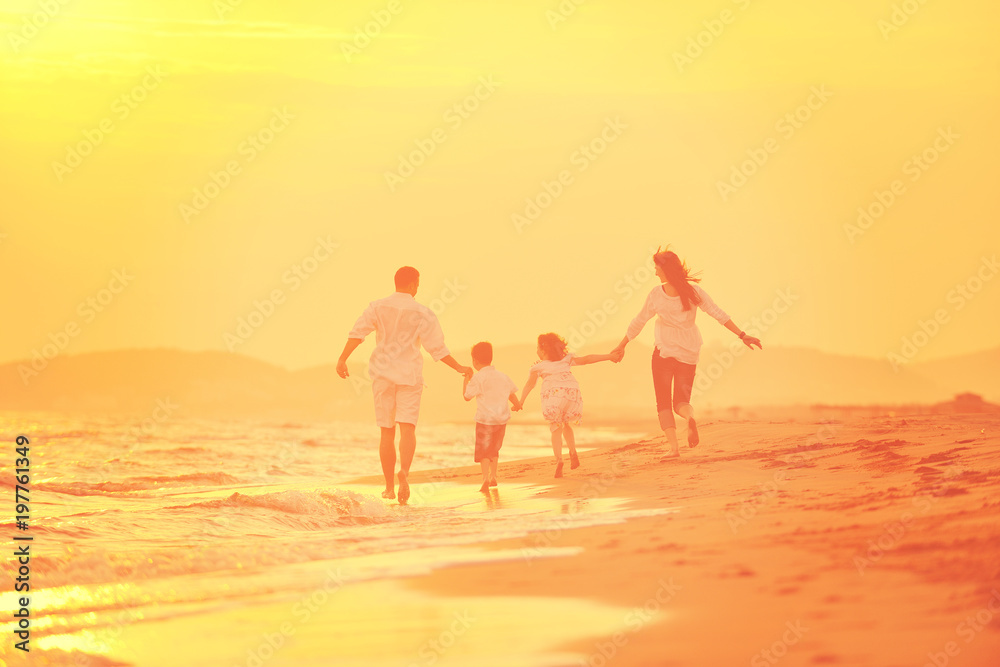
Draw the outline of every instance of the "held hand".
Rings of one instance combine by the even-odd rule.
[[[475,372],[473,368],[466,366],[462,366],[459,372],[467,379],[471,379]]]
[[[349,372],[347,366],[346,361],[342,360],[338,360],[336,367],[336,371],[339,377],[344,378],[349,377]]]
[[[759,349],[762,349],[761,341],[757,338],[749,335],[746,335],[741,339],[745,345],[747,345],[752,350],[755,344]]]
[[[512,408],[511,408],[513,412],[517,412],[522,410],[523,406],[520,402],[516,402],[518,403],[512,405]]]
[[[614,363],[618,363],[622,361],[625,352],[624,348],[617,348],[617,347],[610,352],[611,361]]]

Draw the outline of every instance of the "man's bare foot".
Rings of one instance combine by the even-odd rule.
[[[680,457],[679,450],[672,450],[660,459],[660,462],[664,462],[669,460],[676,459]]]
[[[490,485],[488,481],[484,481],[482,485],[479,490],[479,491],[484,493],[488,493]]]
[[[700,440],[698,435],[697,426],[694,418],[693,417],[688,420],[688,445],[692,448],[698,445]]]
[[[491,487],[495,487],[498,485],[497,482],[496,478],[493,478],[489,480],[489,486]]]
[[[410,491],[407,479],[407,474],[402,471],[398,472],[399,486],[399,504],[406,504],[410,495]]]
[[[394,499],[395,497],[395,493],[393,489],[388,488],[382,492],[382,498],[387,499]]]
[[[559,478],[563,477],[563,462],[560,460],[557,464],[554,477]]]
[[[580,463],[578,455],[576,451],[571,451],[569,455],[570,455],[571,469],[575,469],[579,467]]]

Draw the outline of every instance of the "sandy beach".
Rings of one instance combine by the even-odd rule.
[[[386,546],[353,555],[325,544],[291,558],[301,545],[276,543],[277,559],[246,560],[250,551],[208,574],[181,562],[180,575],[153,576],[137,566],[110,583],[59,586],[38,594],[42,615],[31,663],[5,649],[4,664],[62,665],[349,666],[686,666],[717,665],[988,666],[1000,655],[1000,556],[998,415],[861,418],[854,422],[703,422],[702,444],[665,463],[660,439],[597,447],[581,454],[582,467],[554,480],[550,458],[501,461],[499,488],[480,495],[477,467],[414,471],[410,506],[375,500],[380,479],[373,477],[336,485],[368,513],[313,533]],[[245,489],[225,500],[261,507],[275,498],[275,488]],[[311,505],[290,517],[317,518]],[[220,501],[200,501],[194,506],[201,512]]]
[[[416,590],[451,596],[521,596],[585,598],[627,609],[618,632],[562,646],[561,650],[588,656],[582,664],[631,666],[772,664],[919,665],[995,665],[1000,651],[1000,530],[998,418],[967,415],[868,420],[853,424],[721,423],[703,425],[703,445],[672,462],[658,463],[662,444],[651,440],[584,454],[582,467],[564,479],[552,480],[549,460],[502,463],[502,481],[550,485],[542,494],[567,501],[613,495],[630,497],[638,507],[674,507],[677,512],[606,527],[574,529],[571,513],[543,534],[490,545],[495,549],[522,549],[523,560],[446,569],[406,582]],[[414,480],[461,480],[475,487],[475,469],[415,473]],[[582,549],[576,556],[537,559],[535,550],[558,547]]]

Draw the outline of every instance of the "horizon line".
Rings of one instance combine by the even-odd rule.
[[[66,359],[91,355],[131,352],[152,352],[165,351],[192,354],[202,354],[211,353],[243,357],[292,372],[336,364],[335,356],[328,361],[322,361],[309,365],[292,367],[250,354],[222,349],[194,349],[179,347],[157,346],[155,347],[127,347],[108,349],[101,349],[70,353],[61,352],[54,356],[46,358],[47,363],[62,357]],[[803,350],[833,357],[845,357],[860,360],[890,362],[888,358],[828,351],[814,347],[774,344],[767,349]],[[907,365],[918,365],[940,361],[946,361],[1000,350],[1000,346],[994,346],[970,352],[930,358],[912,362]],[[20,358],[0,361],[0,367],[31,363],[31,358]],[[521,346],[531,346],[532,342],[494,344],[494,349],[500,349]],[[702,349],[727,347],[724,343],[706,342]],[[615,341],[601,342],[613,347]],[[642,346],[651,347],[648,343],[637,341]],[[355,363],[363,364],[368,361],[358,359]],[[592,345],[597,348],[599,342]]]

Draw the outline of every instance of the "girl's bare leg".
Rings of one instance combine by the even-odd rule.
[[[553,452],[556,462],[556,468],[555,477],[561,477],[562,475],[563,462],[562,457],[562,435],[564,424],[553,425],[552,432],[552,444]]]
[[[552,428],[551,435],[551,439],[554,457],[557,463],[562,463],[562,439],[563,425],[559,424]]]
[[[565,439],[569,452],[572,470],[579,467],[579,460],[575,445],[575,436],[570,424],[565,424],[564,429]]]

